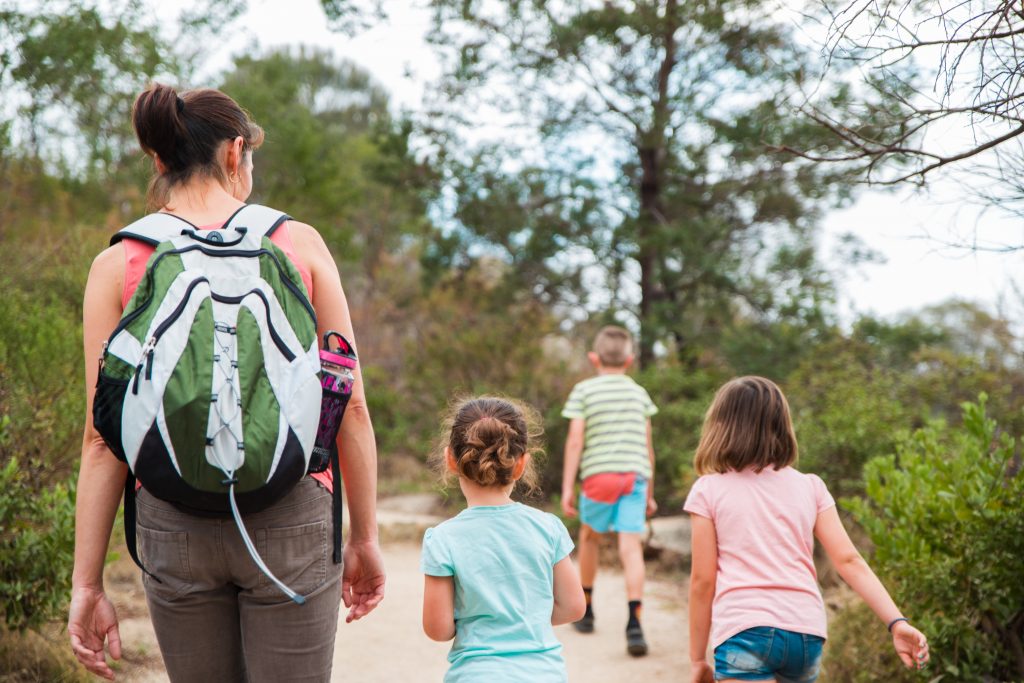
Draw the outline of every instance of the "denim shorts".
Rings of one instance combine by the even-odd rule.
[[[755,627],[736,634],[715,648],[715,680],[734,679],[746,681],[761,681],[774,679],[781,683],[814,683],[818,678],[824,638],[771,627]]]

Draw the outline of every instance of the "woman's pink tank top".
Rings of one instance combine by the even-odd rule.
[[[123,311],[145,273],[146,264],[156,247],[134,239],[126,239],[120,242],[123,246],[126,258],[125,279],[121,303]],[[283,251],[297,268],[311,300],[313,296],[312,277],[308,268],[297,256],[290,236],[289,225],[286,221],[270,237],[271,241]],[[329,469],[323,472],[309,475],[319,482],[329,491],[333,491],[333,472]],[[220,228],[222,224],[199,226],[201,230]]]

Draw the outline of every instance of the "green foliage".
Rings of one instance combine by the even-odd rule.
[[[392,120],[388,110],[388,95],[365,70],[323,51],[278,50],[262,56],[241,56],[222,84],[222,89],[244,105],[256,121],[267,127],[265,143],[255,156],[254,200],[285,207],[293,217],[317,227],[340,261],[362,263],[364,272],[373,279],[386,253],[401,248],[405,237],[426,232],[424,193],[430,182],[429,170],[412,159],[408,149],[409,127]]]
[[[984,395],[979,403],[964,403],[962,428],[951,428],[939,421],[900,438],[894,455],[875,458],[865,467],[865,497],[842,501],[866,531],[874,547],[873,565],[900,605],[929,638],[934,668],[952,680],[967,682],[1024,680],[1024,586],[1020,572],[1024,562],[1024,483],[1016,438],[998,429],[995,421],[986,416]],[[887,672],[875,671],[873,680],[889,680]],[[834,664],[863,669],[864,661]]]
[[[10,458],[0,470],[0,604],[4,605],[4,623],[6,628],[21,629],[36,627],[61,614],[70,591],[74,543],[74,490],[62,484],[43,489],[31,468],[25,470],[17,458]],[[6,415],[0,438],[6,442]]]
[[[800,467],[820,474],[837,496],[860,492],[863,465],[872,457],[892,451],[898,431],[914,425],[915,412],[922,412],[915,403],[906,401],[906,384],[911,378],[884,364],[876,364],[872,347],[854,340],[840,339],[818,347],[782,384],[789,399],[800,450]]]
[[[598,256],[596,262],[615,260],[605,243],[611,236],[606,226],[615,221],[594,184],[581,177],[583,162],[565,169],[531,165],[516,169],[519,152],[503,142],[475,149],[466,159],[450,158],[445,161],[446,183],[453,196],[452,219],[433,235],[431,249],[424,254],[428,277],[443,273],[445,268],[464,267],[480,257],[500,258],[512,265],[504,273],[510,287],[531,291],[545,302],[558,302],[571,293],[577,305],[594,308],[589,299],[587,288],[583,286],[581,271],[587,265],[594,265],[590,259],[573,264],[567,263],[565,250],[582,249]],[[608,283],[612,296],[617,297],[613,283]],[[613,298],[612,308],[620,303]]]
[[[732,376],[725,368],[690,369],[679,364],[639,372],[635,379],[647,390],[660,412],[651,419],[656,459],[655,494],[660,506],[670,512],[680,509],[687,493],[695,478],[693,467],[694,454],[699,440],[705,413],[718,387]]]
[[[960,404],[983,392],[992,397],[990,413],[1007,429],[1014,433],[1024,432],[1024,372],[1017,361],[1019,340],[1006,329],[1004,323],[973,304],[949,302],[892,322],[866,317],[856,321],[849,336],[834,332],[829,339],[819,340],[801,351],[797,368],[787,375],[776,375],[790,400],[804,467],[823,475],[835,493],[845,495],[862,492],[862,466],[872,457],[893,451],[899,431],[923,426],[930,418],[944,418],[954,425],[960,420]]]
[[[926,681],[937,683],[933,670],[934,664],[930,664],[923,674],[905,669],[893,649],[891,638],[879,622],[878,618],[863,601],[857,599],[843,607],[829,622],[829,637],[824,650],[821,683],[916,683]],[[929,632],[929,638],[933,661],[935,657],[935,646]],[[960,681],[956,677],[938,679],[941,680]]]
[[[401,383],[409,388],[405,404],[422,442],[429,447],[438,433],[441,413],[453,396],[491,393],[510,396],[527,402],[539,412],[545,423],[548,458],[541,472],[543,489],[548,492],[560,490],[561,451],[565,426],[559,412],[574,380],[580,377],[574,368],[583,357],[574,354],[559,343],[557,320],[546,307],[535,300],[508,290],[502,285],[504,264],[496,261],[483,261],[467,270],[454,272],[425,293],[425,299],[414,307],[416,319],[406,319],[406,325],[415,325],[416,333],[405,349],[407,375]]]
[[[20,3],[23,8],[0,7],[0,89],[20,105],[13,130],[32,156],[47,161],[54,169],[82,176],[101,177],[117,171],[134,142],[127,116],[134,98],[147,80],[158,74],[187,72],[202,51],[185,52],[182,45],[208,44],[228,20],[237,15],[245,0],[201,0],[177,16],[178,34],[170,35],[147,4],[136,0],[113,0],[109,2],[56,0],[44,3]],[[66,143],[72,138],[76,144],[73,152]]]
[[[450,136],[447,126],[469,126],[493,109],[530,132],[519,145],[484,145],[466,152],[451,145],[447,151],[453,197],[447,217],[457,228],[442,234],[444,251],[453,252],[453,236],[478,249],[488,248],[517,265],[510,273],[557,300],[598,312],[610,302],[589,296],[595,277],[604,277],[612,306],[640,318],[640,361],[652,362],[656,343],[686,362],[721,343],[723,333],[749,320],[762,329],[781,321],[794,327],[779,337],[776,359],[827,323],[832,283],[816,262],[812,240],[819,208],[848,199],[840,167],[820,168],[774,151],[791,139],[814,147],[830,140],[824,128],[795,117],[789,105],[818,56],[803,49],[768,5],[743,1],[707,3],[562,4],[445,0],[432,3],[434,28],[431,39],[446,66],[425,131]],[[503,147],[498,159],[490,150]]]
[[[27,272],[17,280],[0,277],[4,292],[0,300],[0,315],[7,323],[0,326],[0,413],[11,419],[4,443],[0,445],[0,465],[16,457],[27,463],[38,463],[44,482],[68,476],[80,446],[84,392],[81,362],[81,283],[61,282],[61,270],[36,271],[34,283]],[[77,286],[72,303],[60,296],[65,287],[69,290]],[[0,256],[0,262],[7,261],[8,256]]]
[[[808,60],[759,3],[671,3],[675,13],[653,12],[649,3],[566,5],[564,13],[546,13],[544,3],[443,1],[433,3],[438,29],[431,40],[457,57],[434,95],[443,100],[420,129],[390,114],[388,96],[366,71],[323,52],[295,49],[239,57],[220,83],[266,128],[267,140],[256,156],[254,200],[277,206],[318,228],[337,258],[351,308],[381,457],[413,471],[433,445],[443,408],[454,394],[494,392],[525,399],[545,418],[548,456],[541,469],[546,494],[559,491],[566,421],[558,415],[572,384],[588,374],[584,352],[595,324],[642,317],[645,339],[666,352],[636,375],[661,409],[653,424],[658,467],[655,489],[663,510],[677,509],[692,480],[692,459],[705,411],[717,386],[735,374],[758,373],[777,379],[792,401],[804,468],[819,472],[840,494],[863,491],[862,466],[879,454],[898,451],[898,465],[871,464],[865,508],[889,530],[876,542],[879,558],[912,616],[922,615],[948,680],[968,680],[1001,653],[985,630],[1019,631],[1021,620],[999,611],[995,599],[1022,604],[1011,577],[997,572],[1020,538],[1018,477],[982,495],[974,483],[990,469],[942,474],[949,461],[1007,453],[1003,446],[985,450],[969,424],[957,432],[958,404],[984,390],[992,397],[991,412],[1012,433],[1024,432],[1024,378],[1018,341],[1006,321],[956,302],[896,321],[860,320],[848,334],[834,322],[832,284],[810,248],[820,208],[847,199],[837,175],[770,152],[791,137],[825,150],[829,143],[818,128],[789,116],[786,99]],[[204,38],[237,14],[241,1],[193,3],[175,40],[154,25],[145,2],[63,2],[0,12],[0,87],[24,95],[0,126],[0,416],[0,567],[6,623],[18,629],[56,615],[70,569],[71,492],[62,486],[76,463],[83,408],[81,341],[81,294],[89,262],[111,232],[141,212],[145,163],[138,163],[127,114],[130,100],[152,74],[187,87]],[[473,148],[445,135],[451,122],[481,123],[493,106],[527,115],[531,134]],[[849,612],[849,637],[829,661],[864,664],[861,680],[900,680],[864,637],[865,617]],[[336,23],[351,32],[380,12],[381,3],[324,2]],[[928,427],[932,440],[899,436],[934,416],[945,416],[953,428]],[[514,82],[491,102],[480,103],[478,86],[493,77]],[[907,466],[916,474],[894,497],[887,492]],[[967,578],[951,557],[981,564]],[[488,23],[486,13],[496,8],[510,19]],[[835,93],[836,110],[849,106],[849,93]],[[962,496],[968,503],[952,506],[945,495]],[[595,143],[607,151],[595,164]]]

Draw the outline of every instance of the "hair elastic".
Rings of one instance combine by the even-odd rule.
[[[185,101],[180,96],[176,96],[176,107],[178,113],[184,113],[185,107]]]
[[[900,616],[896,618],[889,622],[887,629],[891,634],[893,626],[897,623],[902,621],[909,623],[909,620],[905,617]]]

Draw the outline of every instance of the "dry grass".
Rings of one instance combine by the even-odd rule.
[[[23,632],[0,630],[0,683],[88,683],[92,680],[86,672],[79,667],[67,644],[66,635],[60,627],[54,625],[45,628],[40,632],[30,630]]]

